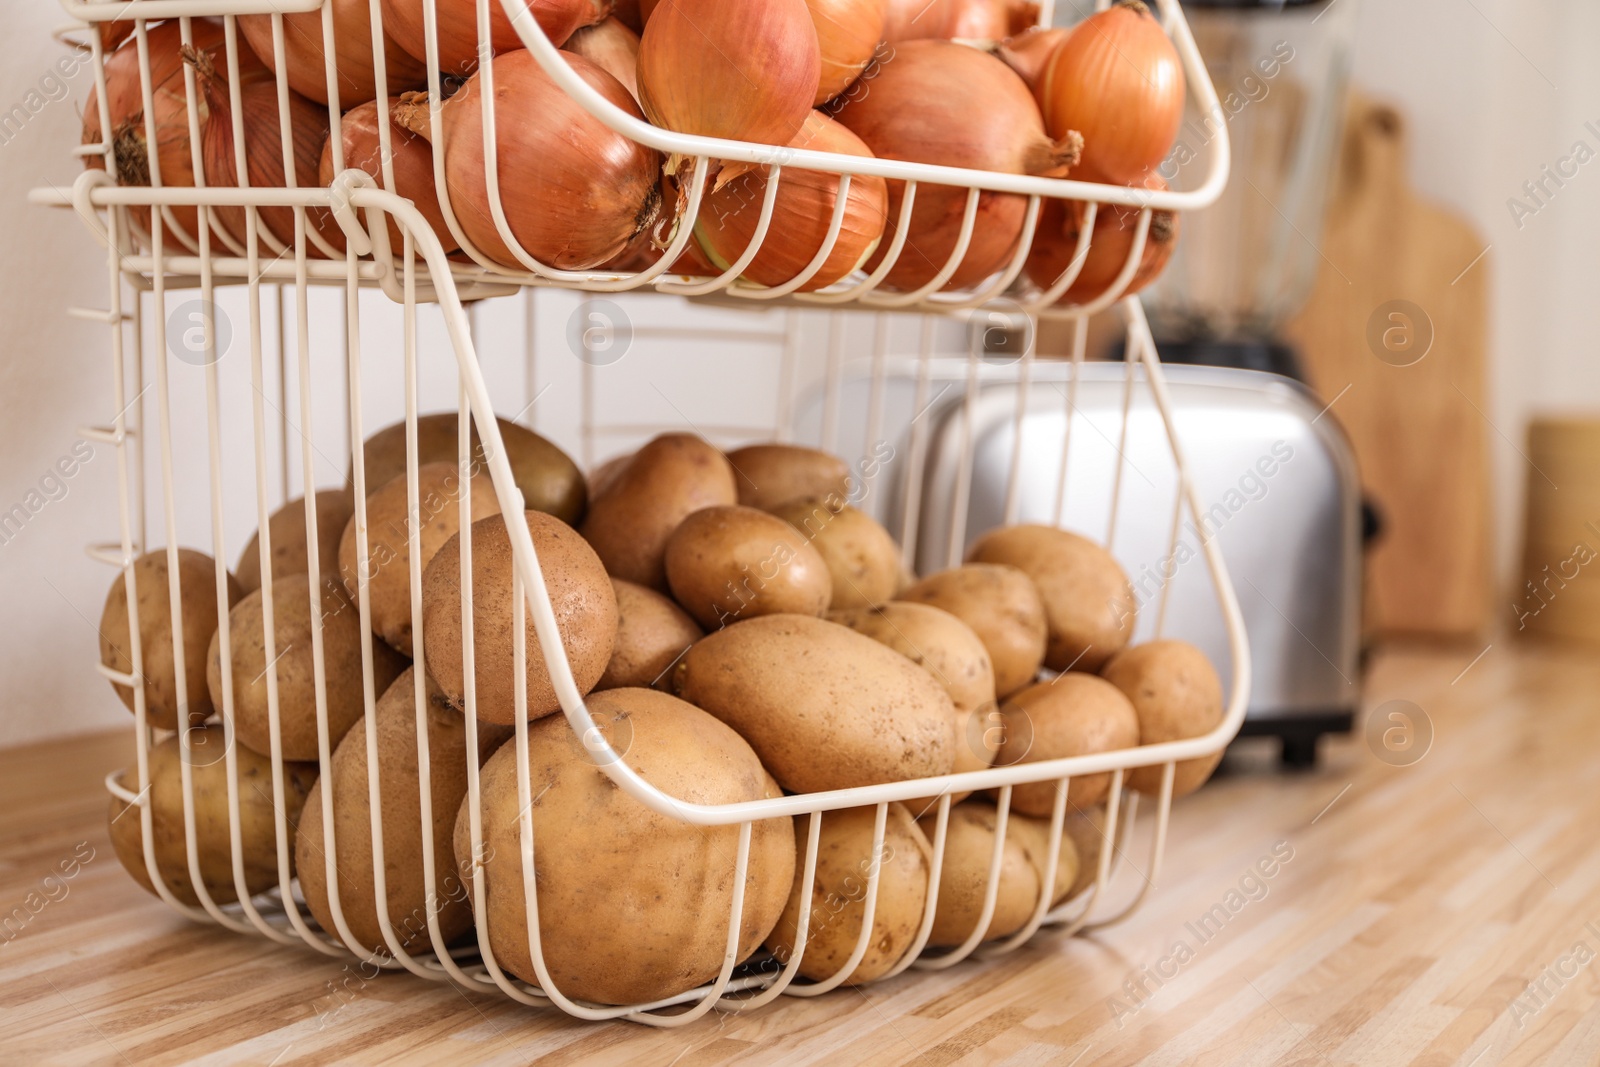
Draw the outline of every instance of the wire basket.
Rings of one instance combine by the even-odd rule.
[[[466,255],[451,258],[419,209],[359,171],[340,168],[330,187],[204,188],[117,185],[110,143],[84,146],[107,165],[79,176],[69,197],[41,191],[35,200],[74,207],[106,249],[110,307],[72,311],[110,326],[113,421],[82,432],[117,451],[120,538],[89,553],[122,571],[131,615],[133,671],[100,670],[133,691],[138,760],[127,780],[107,778],[111,793],[140,812],[147,872],[159,897],[190,917],[334,956],[368,956],[341,916],[332,788],[321,791],[328,892],[336,929],[321,930],[306,912],[290,868],[295,835],[285,813],[277,690],[269,689],[279,884],[252,896],[243,878],[233,681],[223,672],[230,833],[237,904],[220,904],[206,888],[197,857],[190,733],[181,733],[184,826],[197,909],[180,901],[158,872],[149,789],[154,732],[145,703],[133,565],[159,522],[173,575],[185,532],[199,530],[216,563],[220,647],[230,648],[226,562],[242,530],[228,528],[226,499],[251,496],[259,528],[267,662],[274,665],[270,515],[290,494],[291,472],[305,489],[309,571],[318,574],[315,497],[323,446],[350,463],[361,573],[370,555],[363,443],[376,393],[405,413],[409,507],[419,507],[417,417],[441,402],[459,409],[458,460],[470,462],[476,432],[502,514],[520,514],[524,507],[495,418],[498,368],[481,351],[506,336],[482,322],[506,301],[469,302],[525,290],[526,318],[507,327],[527,344],[526,394],[537,400],[539,289],[577,290],[576,300],[640,289],[757,309],[782,305],[782,327],[751,328],[775,348],[777,373],[760,379],[773,399],[763,415],[739,425],[695,424],[719,445],[770,438],[830,444],[839,424],[846,348],[871,336],[859,361],[870,410],[879,412],[886,369],[898,359],[926,383],[934,364],[954,358],[967,369],[962,405],[981,387],[1016,389],[1019,421],[1036,360],[1031,334],[1016,361],[996,369],[973,344],[956,357],[941,355],[937,320],[925,316],[912,354],[894,353],[888,310],[973,314],[1003,302],[1011,322],[1063,315],[1075,321],[1060,462],[1065,473],[1090,315],[1117,304],[1128,329],[1123,418],[1138,392],[1160,411],[1175,471],[1171,524],[1175,549],[1182,511],[1201,521],[1155,348],[1137,298],[1122,296],[1139,265],[1153,211],[1189,211],[1213,200],[1227,178],[1226,130],[1213,140],[1206,179],[1191,190],[1158,193],[715,140],[662,131],[616,109],[573,73],[530,18],[514,21],[523,44],[551,77],[609,127],[658,150],[691,158],[687,215],[695,217],[713,158],[771,167],[760,226],[746,256],[758,251],[783,171],[804,168],[838,175],[841,194],[824,248],[789,284],[763,288],[738,279],[748,258],[711,278],[668,273],[690,236],[683,226],[657,264],[639,271],[560,271],[519,254],[524,271],[497,267],[453,234]],[[714,982],[654,1003],[596,1006],[571,999],[552,981],[540,950],[532,820],[520,820],[534,984],[516,980],[498,965],[488,943],[483,877],[474,881],[477,946],[451,951],[435,922],[439,901],[429,894],[430,951],[408,952],[395,934],[380,877],[376,892],[387,950],[375,964],[595,1020],[621,1017],[663,1026],[683,1025],[711,1010],[751,1010],[784,995],[817,996],[841,985],[868,948],[881,870],[867,872],[862,931],[851,957],[831,979],[799,981],[823,811],[875,807],[874,856],[882,852],[888,804],[939,793],[926,905],[916,940],[885,976],[1015,949],[1046,926],[1069,934],[1118,922],[1136,908],[1161,867],[1177,762],[1216,753],[1238,732],[1248,699],[1249,659],[1241,616],[1216,544],[1202,546],[1232,656],[1225,719],[1206,736],[1120,751],[925,779],[724,805],[685,804],[644,781],[595,725],[569,665],[530,534],[513,522],[515,676],[541,656],[568,722],[612,783],[655,812],[698,826],[739,826],[726,955]],[[959,247],[930,283],[910,292],[885,292],[880,284],[906,239],[908,202],[882,265],[816,292],[799,292],[832,248],[850,179],[861,174],[968,190]],[[753,824],[806,816],[798,940],[786,964],[751,968],[736,952]],[[996,790],[998,824],[981,919],[963,945],[928,953],[953,791]],[[981,942],[996,903],[1013,787],[1055,783],[1050,852],[1036,908],[1023,928],[999,942]],[[285,14],[321,11],[332,57],[332,14],[314,0],[135,0],[128,4],[63,2],[68,12],[91,25],[131,19],[136,47],[145,48],[148,21],[199,17],[223,16],[229,69],[238,69],[237,15],[269,14],[279,50]],[[1100,772],[1113,775],[1093,888],[1058,906],[1051,901],[1071,779]],[[924,514],[928,422],[916,417],[898,433],[904,464],[890,487],[908,561],[916,558],[918,528],[965,529],[972,442],[960,456],[948,514]],[[994,191],[1028,198],[1023,238],[1005,269],[971,289],[943,291],[977,225],[979,196]],[[1058,304],[1085,261],[1100,204],[1140,209],[1128,260],[1109,289],[1074,307]],[[1071,266],[1046,289],[1020,280],[1042,204],[1049,198],[1083,201],[1088,210]],[[1139,795],[1123,786],[1131,769],[1162,767],[1144,883],[1130,898],[1113,902],[1109,884],[1132,836]],[[675,425],[605,423],[600,368],[580,330],[581,456],[592,465],[599,441],[643,436]],[[371,796],[379,796],[372,616],[365,576],[358,592]],[[1217,100],[1175,0],[1160,0],[1165,25],[1183,58],[1197,108],[1217,115]],[[318,693],[318,764],[327,781],[333,749],[325,706],[321,586],[308,582]],[[429,886],[451,862],[451,842],[434,840],[426,788],[422,788],[422,860]],[[175,343],[169,293],[199,291],[196,344]],[[216,247],[208,212],[243,207],[250,236],[236,247]],[[255,217],[264,207],[294,211],[294,241],[272,250]],[[463,618],[471,620],[471,495],[461,494]],[[424,677],[421,565],[409,573],[416,676]],[[479,765],[467,758],[473,849],[483,846]],[[105,58],[98,33],[89,36],[104,129],[109,129]],[[310,211],[330,212],[345,240],[339,251],[306,222]],[[181,595],[172,593],[175,673],[185,678]],[[385,870],[382,805],[372,803],[373,872]],[[467,670],[466,752],[479,748],[472,670]],[[217,308],[230,300],[244,324],[230,349]],[[425,782],[432,763],[420,710],[416,753]],[[337,129],[339,79],[329,59],[327,93]],[[185,69],[191,130],[198,130],[194,71]],[[511,740],[525,768],[529,741],[525,718]],[[218,365],[225,351],[247,349],[246,369]],[[427,70],[436,118],[440,72],[435,58]],[[817,417],[800,430],[799,399],[811,399]],[[136,208],[150,209],[162,224],[139,230]],[[381,48],[375,50],[380,108],[386,107]],[[522,642],[524,612],[538,635],[537,649]],[[193,235],[173,214],[197,208]],[[520,806],[531,804],[527,776],[519,775]],[[1123,472],[1119,463],[1111,488],[1114,516]],[[469,664],[475,635],[466,625],[462,649]],[[382,373],[363,374],[378,346]],[[151,84],[148,58],[141,53],[146,102]],[[411,560],[420,559],[415,523],[410,526]],[[716,336],[697,316],[691,336]]]

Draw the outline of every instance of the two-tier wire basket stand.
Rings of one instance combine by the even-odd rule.
[[[417,507],[416,419],[428,406],[458,406],[460,459],[471,456],[470,432],[481,434],[501,512],[523,510],[495,416],[522,405],[498,387],[482,317],[524,293],[527,394],[539,399],[531,367],[541,358],[533,310],[561,289],[584,301],[648,292],[687,298],[699,307],[687,337],[716,339],[705,306],[764,311],[753,327],[724,330],[726,339],[769,342],[777,367],[763,378],[772,399],[753,421],[696,423],[716,443],[797,438],[796,407],[809,394],[820,411],[810,444],[830,444],[839,426],[842,388],[863,381],[873,419],[895,367],[925,386],[936,364],[961,361],[970,404],[979,386],[1016,389],[1019,421],[1036,365],[1032,330],[1018,359],[996,369],[976,346],[955,357],[938,352],[939,324],[1001,309],[1015,321],[1067,318],[1073,339],[1060,460],[1064,485],[1090,317],[1115,306],[1127,327],[1122,433],[1135,392],[1146,393],[1160,415],[1177,475],[1169,522],[1175,544],[1182,512],[1200,518],[1161,366],[1138,298],[1124,295],[1140,264],[1154,211],[1196,211],[1217,198],[1228,176],[1227,126],[1217,123],[1200,180],[1187,189],[1157,192],[785,148],[672,133],[620,111],[575,73],[516,0],[502,0],[527,51],[577,103],[620,135],[689,160],[686,218],[697,217],[713,159],[769,167],[757,233],[743,256],[715,276],[689,277],[671,270],[692,237],[683,225],[655,264],[642,270],[559,270],[530,256],[500,219],[500,234],[521,268],[498,266],[470,243],[453,215],[438,142],[434,170],[455,257],[412,203],[395,194],[386,123],[380,176],[345,168],[339,136],[331,138],[335,177],[328,187],[205,187],[194,69],[183,70],[196,186],[166,186],[152,157],[148,187],[118,184],[110,137],[79,149],[105,166],[83,171],[66,194],[41,189],[34,200],[75,210],[106,252],[109,306],[70,312],[109,327],[112,420],[81,432],[116,453],[118,538],[89,548],[91,557],[120,570],[136,617],[133,560],[164,543],[172,575],[184,540],[209,550],[224,591],[228,559],[259,525],[268,662],[273,660],[269,516],[288,495],[294,475],[307,493],[309,571],[318,573],[315,494],[328,466],[351,463],[360,560],[368,555],[362,440],[375,425],[372,396],[392,397],[408,428],[410,506]],[[1133,912],[1157,878],[1166,841],[1176,761],[1217,753],[1239,730],[1248,698],[1249,658],[1240,612],[1217,545],[1201,546],[1232,656],[1224,721],[1206,736],[1096,755],[1001,767],[938,778],[716,806],[681,803],[643,780],[597,731],[570,669],[528,529],[510,523],[518,610],[533,620],[539,648],[515,642],[517,671],[536,653],[548,668],[566,718],[614,784],[653,810],[697,825],[740,827],[726,957],[714,982],[653,1004],[593,1005],[571,999],[553,982],[540,953],[532,822],[520,828],[535,984],[507,975],[488,948],[482,878],[475,881],[476,946],[447,946],[430,909],[430,951],[406,951],[376,889],[388,949],[375,964],[591,1019],[626,1018],[663,1026],[684,1025],[712,1010],[752,1010],[783,996],[816,996],[840,986],[867,950],[878,892],[878,866],[868,876],[861,937],[839,973],[821,982],[799,979],[806,924],[786,966],[752,972],[736,957],[752,825],[759,820],[807,817],[800,916],[808,916],[823,811],[875,807],[875,849],[882,849],[888,804],[939,792],[927,903],[918,936],[888,975],[1011,951],[1048,927],[1067,935],[1116,923]],[[335,957],[369,957],[340,914],[331,789],[321,790],[333,931],[320,928],[305,909],[290,869],[294,832],[277,797],[278,886],[254,897],[243,884],[236,752],[228,746],[229,808],[238,904],[219,904],[205,888],[195,849],[195,802],[189,760],[182,764],[189,870],[200,907],[184,905],[163,882],[152,845],[149,756],[158,736],[146,717],[138,620],[133,618],[133,671],[100,670],[135,693],[136,765],[107,787],[140,812],[148,874],[164,902],[195,919]],[[280,99],[287,99],[284,25],[321,17],[332,129],[340,115],[332,0],[61,0],[76,24],[62,35],[92,57],[101,130],[108,130],[106,55],[96,29],[118,19],[131,26],[149,116],[149,25],[176,20],[187,43],[197,19],[222,21],[227,71],[238,72],[241,16],[270,16]],[[951,951],[929,951],[952,791],[998,790],[998,826],[982,916],[968,941]],[[1052,847],[1037,906],[1024,928],[1002,941],[980,943],[995,906],[1012,787],[1053,781]],[[739,279],[765,240],[783,174],[801,169],[837,176],[839,194],[823,247],[789,283],[764,288]],[[907,183],[901,211],[885,231],[882,263],[815,292],[802,292],[838,239],[851,180],[868,175]],[[917,189],[935,184],[968,190],[960,237],[949,260],[924,286],[897,293],[882,285],[906,244]],[[1094,886],[1058,906],[1051,899],[1072,777],[1112,773]],[[996,193],[1026,198],[1025,226],[1013,256],[995,275],[968,290],[945,290],[980,223],[979,198]],[[951,515],[925,516],[920,507],[929,420],[914,420],[899,443],[906,464],[894,487],[906,560],[915,559],[918,529],[965,530],[968,495],[958,483]],[[1091,301],[1061,305],[1087,259],[1097,211],[1115,207],[1139,211],[1128,257],[1114,282]],[[1022,272],[1045,200],[1080,200],[1086,207],[1073,260],[1050,286],[1035,286]],[[585,463],[598,459],[599,442],[685,425],[619,420],[594,360],[581,360],[579,446]],[[1139,886],[1115,900],[1112,881],[1133,839],[1140,795],[1123,787],[1129,770],[1164,767]],[[1220,117],[1220,105],[1176,0],[1158,0],[1159,15],[1185,66],[1193,110]],[[198,359],[181,359],[170,304],[198,296]],[[423,861],[428,879],[451,863],[451,842],[433,840],[427,787],[422,788]],[[364,655],[368,766],[378,767],[371,646]],[[293,209],[294,239],[282,242],[258,220],[261,208]],[[371,774],[373,871],[385,870],[377,772]],[[483,845],[478,764],[467,760],[473,846]],[[217,208],[244,208],[243,242],[206,222]],[[411,573],[418,685],[424,672],[419,568]],[[331,212],[345,240],[339,251],[307,221],[309,211]],[[181,597],[175,586],[170,600],[177,673],[184,677]],[[442,78],[431,31],[427,82],[436,130]],[[320,687],[322,590],[308,582]],[[895,351],[891,321],[920,322],[910,351]],[[333,740],[319,699],[319,764],[328,774]],[[373,48],[379,110],[388,113],[384,48]],[[463,575],[470,575],[470,500],[462,493]],[[477,725],[468,681],[465,750],[477,752]],[[236,142],[243,142],[237,77],[230,79]],[[512,742],[526,767],[528,724],[519,721]],[[629,304],[642,317],[670,303],[653,296]],[[229,648],[226,592],[218,602],[220,642]],[[364,632],[373,630],[365,583],[357,596]],[[428,738],[419,714],[418,766],[429,767]],[[219,717],[233,729],[232,686],[227,682]],[[491,0],[477,0],[480,36],[488,33]],[[1019,508],[1014,457],[1005,517]],[[377,336],[393,344],[380,361],[364,354]],[[174,216],[177,208],[198,209],[193,234]],[[484,93],[485,129],[494,129],[493,93]],[[1113,535],[1122,464],[1111,481]],[[483,50],[480,74],[492,79],[496,59]],[[971,441],[957,468],[972,478]],[[232,504],[250,505],[248,522],[234,521]],[[216,307],[232,306],[227,339]],[[375,37],[384,5],[370,0]],[[963,539],[951,537],[951,562],[959,562]],[[286,135],[284,173],[295,174]]]

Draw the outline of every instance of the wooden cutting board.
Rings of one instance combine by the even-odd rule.
[[[1367,560],[1366,629],[1374,635],[1412,634],[1459,637],[1480,633],[1489,626],[1493,586],[1490,540],[1489,435],[1494,434],[1484,401],[1487,285],[1492,258],[1482,237],[1462,218],[1417,196],[1406,183],[1406,126],[1395,108],[1352,93],[1324,232],[1320,236],[1321,265],[1310,300],[1285,331],[1302,351],[1309,377],[1353,442],[1364,488],[1383,513],[1384,532]]]

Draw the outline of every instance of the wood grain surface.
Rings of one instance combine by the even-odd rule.
[[[0,909],[12,917],[0,946],[0,1064],[323,1064],[336,1063],[761,1064],[1258,1065],[1592,1065],[1600,1062],[1600,962],[1587,963],[1600,948],[1600,718],[1594,711],[1600,666],[1591,655],[1496,644],[1473,663],[1474,650],[1397,652],[1379,657],[1367,688],[1382,729],[1404,731],[1394,700],[1409,701],[1411,727],[1431,726],[1431,744],[1413,765],[1361,736],[1329,742],[1316,772],[1282,775],[1262,749],[1235,750],[1222,777],[1175,808],[1169,852],[1145,906],[1123,925],[1070,941],[1047,933],[1012,955],[808,1000],[786,999],[749,1017],[717,1015],[671,1032],[629,1024],[592,1025],[400,975],[348,980],[341,963],[184,921],[137,887],[118,865],[107,840],[101,775],[128,755],[122,733],[0,753],[0,794],[9,817],[0,828]],[[1135,851],[1120,887],[1134,888],[1147,861]],[[90,853],[68,878],[58,872]]]
[[[1319,271],[1309,300],[1285,331],[1303,352],[1308,377],[1352,440],[1365,488],[1385,515],[1385,533],[1369,555],[1367,593],[1368,629],[1384,634],[1471,635],[1489,624],[1493,589],[1490,550],[1489,442],[1500,432],[1488,422],[1485,367],[1488,330],[1488,280],[1493,261],[1483,238],[1462,217],[1417,195],[1406,178],[1407,140],[1404,118],[1393,108],[1352,92],[1324,230],[1319,241]]]

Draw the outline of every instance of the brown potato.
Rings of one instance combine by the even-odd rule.
[[[1095,675],[1072,671],[1017,692],[1000,705],[1002,742],[994,763],[1004,766],[1106,752],[1135,747],[1139,744],[1139,720],[1131,702],[1117,687]],[[1014,786],[1012,808],[1027,815],[1048,816],[1052,812],[1056,787],[1054,781]],[[1090,806],[1104,799],[1111,782],[1112,772],[1073,777],[1068,787],[1068,810]]]
[[[821,556],[795,529],[776,516],[745,506],[703,508],[685,518],[668,540],[665,555],[666,574],[673,596],[705,630],[714,630],[737,620],[782,613],[820,615],[828,609],[833,580]]]
[[[284,760],[318,760],[317,693],[314,670],[312,609],[306,574],[279,577],[272,585],[274,650],[270,660],[266,650],[262,591],[258,589],[242,598],[229,614],[231,679],[236,736],[241,744],[263,755],[270,754],[269,662],[276,679],[282,753]],[[320,589],[325,696],[330,748],[334,747],[365,711],[362,647],[366,640],[355,605],[349,601],[338,583],[329,578]],[[372,652],[375,692],[382,693],[406,667],[405,658],[380,641],[373,641]],[[224,707],[220,630],[213,636],[207,658],[207,681],[213,704]]]
[[[978,926],[985,900],[997,827],[998,811],[982,800],[970,800],[951,807],[930,945],[944,947],[961,946]],[[993,940],[1011,935],[1026,926],[1038,904],[1042,869],[1025,845],[1023,837],[1008,830],[1002,849],[999,887],[992,916],[981,940]],[[924,815],[918,822],[931,842],[936,834],[936,811]]]
[[[968,552],[968,561],[1012,565],[1032,577],[1042,598],[1048,625],[1048,642],[1044,662],[1050,669],[1095,671],[1131,640],[1137,617],[1137,602],[1125,572],[1105,548],[1082,536],[1051,526],[1024,525],[993,530],[978,540]]]
[[[575,462],[553,443],[530,430],[503,418],[496,418],[512,474],[528,509],[549,513],[569,524],[576,524],[584,514],[588,497],[585,479]],[[364,444],[365,478],[369,493],[406,472],[406,428],[403,420],[373,434]],[[452,411],[419,416],[417,426],[419,464],[445,463],[455,468],[459,462],[458,441],[458,414]],[[487,477],[487,459],[475,425],[471,434],[473,460],[470,473]]]
[[[154,855],[161,880],[178,900],[196,908],[200,903],[188,867],[183,804],[182,763],[188,758],[193,789],[197,856],[202,884],[216,904],[234,903],[238,898],[232,862],[225,728],[220,724],[192,728],[189,756],[182,754],[180,737],[175,733],[150,749],[148,767]],[[246,892],[253,896],[279,885],[272,768],[270,759],[238,745],[236,752],[241,852]],[[108,812],[110,838],[120,862],[145,890],[155,893],[144,857],[141,812],[113,795]],[[306,796],[317,776],[316,764],[285,762],[282,777],[287,831],[292,836]],[[120,773],[118,783],[136,793],[139,789],[137,772],[131,768]]]
[[[408,951],[430,948],[427,869],[424,862],[414,669],[409,668],[386,689],[375,707],[387,918],[400,947]],[[364,716],[346,735],[333,754],[331,766],[337,873],[342,917],[357,943],[372,953],[389,952],[379,920],[374,877],[367,740]],[[431,679],[426,680],[426,712],[432,835],[434,845],[432,891],[439,903],[438,923],[444,943],[450,943],[472,927],[471,905],[457,874],[451,841],[456,818],[467,792],[465,719],[447,701]],[[295,837],[295,865],[307,906],[325,930],[338,936],[327,889],[326,848],[321,795],[327,779],[319,779],[308,794]],[[479,765],[510,736],[509,728],[483,725],[478,730]]]
[[[1063,834],[1074,843],[1078,863],[1077,872],[1066,894],[1066,898],[1074,898],[1094,884],[1097,878],[1102,848],[1105,841],[1107,808],[1103,804],[1077,811],[1068,811]]]
[[[604,490],[595,493],[580,532],[596,551],[610,575],[663,592],[668,590],[664,559],[668,539],[687,516],[703,508],[735,504],[734,474],[722,452],[691,434],[664,434],[647,443],[617,470],[606,475]]]
[[[182,710],[189,726],[204,722],[215,710],[206,682],[206,651],[217,629],[218,609],[215,560],[202,552],[178,549],[178,586],[180,594],[185,683],[180,687],[176,673],[167,549],[158,549],[140,556],[133,564],[138,614],[146,721],[160,730],[177,730]],[[106,598],[99,627],[101,663],[116,670],[132,674],[134,667],[125,578],[121,573],[113,581]],[[113,687],[128,709],[135,710],[135,695],[132,687],[113,683]],[[227,602],[231,608],[242,594],[231,574],[227,580]]]
[[[1225,710],[1220,679],[1208,659],[1197,647],[1181,641],[1161,640],[1130,647],[1113,658],[1102,670],[1102,676],[1122,691],[1131,700],[1139,720],[1141,745],[1147,745],[1202,736],[1222,722]],[[1210,776],[1223,757],[1221,749],[1213,755],[1177,762],[1172,795],[1181,797],[1199,788]],[[1161,765],[1133,769],[1127,776],[1129,786],[1146,794],[1159,795],[1163,769]]]
[[[958,617],[976,633],[989,651],[994,671],[997,697],[1001,699],[1035,681],[1044,655],[1047,631],[1044,610],[1037,588],[1027,575],[1014,567],[994,564],[968,564],[926,577],[900,594],[902,600],[933,605]]]
[[[789,523],[807,538],[820,555],[832,578],[831,607],[838,609],[875,606],[891,600],[900,587],[902,563],[899,547],[885,528],[868,515],[844,502],[842,497],[806,498],[775,507],[771,512]]]
[[[369,495],[366,505],[369,543],[366,571],[373,631],[391,646],[408,657],[413,656],[410,550],[410,534],[413,524],[408,505],[408,480],[404,472]],[[461,478],[453,463],[426,464],[418,468],[418,511],[415,523],[420,551],[420,570],[425,570],[437,551],[459,530]],[[358,603],[357,520],[353,517],[341,536],[339,555],[340,571],[352,601]],[[475,521],[499,513],[498,501],[487,476],[480,473],[469,480],[471,514]]]
[[[670,691],[671,669],[692,644],[703,636],[702,630],[676,603],[659,593],[633,583],[611,579],[617,602],[619,619],[615,644],[609,663],[595,688],[599,690],[646,687]]]
[[[826,980],[838,972],[852,956],[865,919],[866,891],[875,861],[873,849],[876,806],[827,811],[822,817],[810,905],[807,938],[798,973],[811,980]],[[872,928],[865,953],[843,984],[857,985],[872,981],[887,973],[911,947],[921,927],[926,901],[932,852],[927,839],[904,805],[892,804],[887,809],[883,847],[876,862],[880,870]],[[789,963],[797,937],[805,859],[811,816],[803,815],[793,819],[796,854],[794,882],[782,915],[765,944],[780,965]]]
[[[738,504],[770,511],[797,499],[835,497],[843,501],[849,494],[850,470],[844,460],[823,451],[799,446],[774,443],[749,445],[728,453],[727,458],[737,475]]]
[[[597,496],[608,489],[617,475],[633,457],[633,453],[625,453],[613,457],[603,462],[589,474],[589,489],[592,496]]]
[[[676,693],[739,731],[786,791],[807,793],[948,774],[953,767],[957,743],[952,723],[955,714],[948,695],[928,673],[884,646],[842,626],[809,616],[773,615],[743,621],[709,635],[689,649],[674,672]]]
[[[567,996],[609,1005],[642,1002],[673,996],[716,977],[721,967],[728,937],[739,826],[701,827],[657,813],[611,783],[564,719],[551,717],[528,726],[530,817],[535,841],[541,946],[554,986]],[[621,689],[592,694],[586,703],[598,726],[632,768],[664,793],[687,803],[714,804],[742,802],[780,796],[779,788],[744,741],[716,719],[667,694],[645,689]],[[454,850],[467,887],[480,869],[486,880],[488,942],[499,965],[523,980],[537,981],[529,951],[522,863],[516,745],[513,740],[492,756],[481,773],[483,850],[475,862],[470,833],[470,797],[464,801],[455,825]],[[742,960],[761,944],[778,920],[792,884],[795,856],[791,819],[769,819],[753,823],[737,951]]]
[[[1050,849],[1050,817],[1036,818],[1012,810],[1008,820],[1008,836],[1014,836],[1024,849],[1036,871],[1041,885],[1045,883]],[[1057,863],[1053,881],[1052,906],[1068,898],[1080,875],[1080,857],[1074,840],[1064,827],[1057,855]]]
[[[976,633],[957,617],[937,607],[920,603],[891,601],[880,606],[830,611],[828,618],[891,648],[926,669],[946,690],[958,711],[970,712],[995,703],[994,673],[988,651]]]
[[[297,497],[284,505],[269,517],[271,571],[273,579],[310,572],[308,545],[306,536],[305,497]],[[337,577],[339,570],[339,545],[344,530],[353,516],[354,504],[352,490],[319,490],[314,495],[316,515],[319,571],[325,576]],[[243,593],[251,592],[261,587],[259,530],[246,545],[234,573]]]
[[[990,767],[999,748],[1001,734],[995,700],[994,676],[989,654],[978,636],[960,619],[932,605],[908,602],[890,602],[877,607],[831,612],[828,618],[876,640],[922,666],[941,684],[952,699],[957,743],[953,771],[958,773]],[[913,815],[918,817],[938,800],[935,796],[905,802]],[[970,794],[961,791],[952,795],[952,803],[958,803]]]
[[[541,512],[527,511],[525,517],[573,677],[581,695],[595,687],[611,658],[618,627],[618,606],[612,586],[595,552],[570,526]],[[496,515],[473,523],[471,544],[476,716],[480,721],[510,725],[516,720],[515,652],[513,636],[514,566],[509,530],[503,517]],[[442,546],[424,576],[423,592],[426,662],[429,670],[455,707],[465,708],[461,587],[461,539],[457,534]],[[530,720],[558,711],[561,705],[543,657],[531,610],[524,611],[526,651],[526,715]]]

